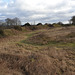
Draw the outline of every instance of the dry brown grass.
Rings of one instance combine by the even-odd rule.
[[[75,27],[71,26],[73,27],[61,27],[57,28],[40,30],[33,32],[34,31],[30,32],[25,32],[21,33],[19,32],[20,34],[19,35],[17,34],[9,37],[3,38],[0,39],[0,75],[75,75],[75,43],[74,41],[75,37],[74,35]],[[50,41],[54,41],[56,43],[54,43]],[[38,45],[38,44],[42,44],[43,45]],[[70,41],[74,40],[73,41],[73,42]],[[68,37],[71,36],[73,37]],[[24,41],[26,40],[27,42]],[[49,41],[49,45],[48,43]],[[60,42],[57,42],[58,41]]]
[[[50,36],[49,38],[46,34],[42,33],[37,33],[39,34],[35,34],[35,35],[31,37],[26,40],[25,41],[26,42],[30,44],[35,44],[42,45],[47,44],[50,40]],[[24,42],[24,41],[23,41],[23,42]]]

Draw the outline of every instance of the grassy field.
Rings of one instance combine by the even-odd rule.
[[[10,36],[4,38],[0,38],[0,75],[75,75],[75,27],[73,26],[69,26],[71,27],[60,27],[50,28],[42,29],[31,31],[22,31],[12,30],[11,32],[9,31],[11,30],[6,30],[6,31],[5,35],[6,34]],[[12,33],[12,31],[13,31],[13,34],[12,35],[9,34]]]

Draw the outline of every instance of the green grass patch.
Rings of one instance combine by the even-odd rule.
[[[60,43],[56,41],[50,41],[47,43],[46,44],[42,43],[38,43],[30,42],[26,40],[22,40],[21,43],[28,44],[41,46],[50,45],[58,45]]]
[[[39,44],[36,43],[36,44],[32,42],[29,42],[25,40],[22,40],[21,43],[27,44],[36,45],[34,46],[39,45],[40,46],[41,45],[43,45],[39,43]]]
[[[55,41],[50,41],[46,44],[38,43],[29,42],[26,40],[22,40],[21,43],[34,45],[34,46],[38,45],[36,46],[51,46],[64,47],[75,47],[75,42],[71,43],[67,43]]]
[[[27,34],[25,35],[29,37],[33,36],[34,33],[30,33],[32,34]]]

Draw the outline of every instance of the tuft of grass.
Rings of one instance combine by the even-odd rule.
[[[20,47],[24,47],[23,46],[20,42],[17,42],[16,45]]]
[[[26,34],[26,36],[30,37],[34,35],[34,33],[30,33],[32,34]]]
[[[75,37],[75,32],[71,32],[71,33],[67,35],[67,38],[71,38]]]

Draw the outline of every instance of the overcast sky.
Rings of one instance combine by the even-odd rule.
[[[67,23],[70,18],[75,15],[75,0],[0,0],[0,20],[2,20],[8,18],[12,18],[16,17],[20,18],[20,19],[22,22],[22,24],[28,22],[33,23],[35,21],[36,23],[40,22],[45,23],[49,23],[58,22],[60,21],[64,23]]]

